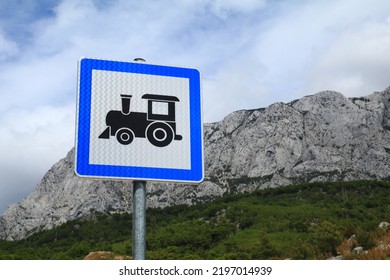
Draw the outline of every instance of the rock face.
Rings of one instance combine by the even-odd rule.
[[[205,154],[205,181],[198,185],[190,185],[159,183],[147,183],[147,207],[164,207],[175,204],[192,204],[208,200],[226,193],[244,192],[302,182],[351,180],[364,179],[390,179],[390,87],[384,91],[360,98],[347,98],[337,92],[327,91],[304,97],[286,104],[276,103],[266,108],[238,111],[231,114],[219,122],[205,125],[204,132]],[[37,231],[49,228],[75,218],[88,215],[93,211],[118,212],[131,210],[132,181],[95,180],[81,179],[74,175],[74,150],[72,149],[65,158],[56,163],[45,175],[34,191],[18,204],[11,205],[0,219],[0,238],[10,240],[21,239]]]

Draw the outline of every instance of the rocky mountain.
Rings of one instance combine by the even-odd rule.
[[[212,199],[225,193],[244,192],[302,182],[368,179],[390,179],[390,87],[384,91],[358,98],[346,98],[339,92],[325,91],[287,103],[276,103],[266,108],[236,111],[219,122],[204,125],[205,161],[205,181],[198,185],[191,185],[160,183],[147,183],[147,207],[163,207],[174,204],[191,204]],[[132,181],[97,180],[81,179],[74,175],[74,150],[72,149],[65,158],[56,163],[44,176],[32,193],[18,204],[11,205],[0,219],[0,238],[10,240],[21,239],[37,231],[49,228],[75,218],[93,216],[93,211],[117,212],[131,211]]]

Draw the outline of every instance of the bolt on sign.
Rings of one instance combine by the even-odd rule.
[[[82,58],[79,62],[78,69],[78,96],[77,101],[75,170],[76,174],[82,177],[112,178],[125,179],[200,183],[204,178],[203,156],[203,132],[200,81],[200,73],[196,69],[131,62],[112,61],[86,58]]]

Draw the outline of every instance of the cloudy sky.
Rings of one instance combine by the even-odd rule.
[[[77,72],[77,62],[81,56],[114,60],[132,60],[137,57],[142,57],[152,64],[183,66],[199,69],[202,73],[204,122],[216,122],[234,110],[264,107],[276,102],[286,102],[327,89],[339,91],[348,96],[361,96],[385,89],[390,83],[390,1],[384,0],[169,0],[161,1],[111,0],[0,0],[0,214],[11,203],[17,202],[30,193],[47,170],[73,147]]]

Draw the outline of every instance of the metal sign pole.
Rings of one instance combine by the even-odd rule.
[[[133,200],[132,223],[132,252],[134,260],[146,260],[146,181],[133,181]],[[144,58],[135,58],[134,61],[141,62],[145,62]]]
[[[133,244],[132,242],[133,256],[133,260],[145,260],[146,256],[146,181],[133,181],[133,199],[132,226],[133,224],[132,230]]]

